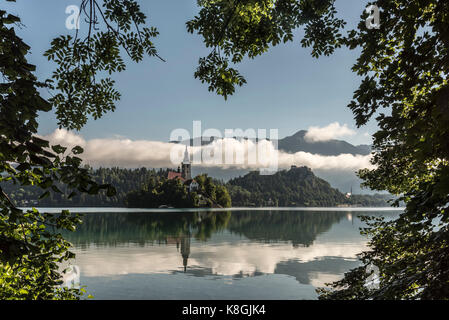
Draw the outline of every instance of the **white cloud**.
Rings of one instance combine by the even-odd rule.
[[[239,140],[227,138],[225,139],[218,139],[206,146],[189,147],[189,151],[193,156],[193,164],[205,167],[237,168],[254,170],[265,167],[290,168],[291,165],[305,166],[315,169],[357,170],[363,168],[372,168],[370,161],[371,155],[360,155],[342,154],[335,156],[327,156],[303,152],[299,152],[292,154],[277,150],[271,141],[263,140],[255,142],[249,140]],[[69,147],[69,151],[73,146],[78,145],[84,148],[84,153],[80,155],[84,162],[94,167],[102,166],[106,167],[115,166],[131,168],[142,167],[151,167],[155,168],[164,167],[177,167],[183,158],[185,146],[171,143],[147,140],[132,140],[124,138],[96,139],[86,140],[81,136],[63,129],[57,129],[51,134],[42,138],[49,140],[52,145],[58,144]]]
[[[371,155],[362,155],[342,154],[335,156],[326,156],[304,152],[298,152],[294,154],[290,154],[282,152],[279,152],[279,167],[284,168],[290,167],[291,165],[304,166],[314,169],[318,169],[331,170],[335,169],[348,170],[356,170],[364,168],[368,168],[372,169],[373,165],[370,163]]]
[[[346,136],[351,136],[356,134],[356,132],[348,127],[347,124],[341,125],[337,122],[335,122],[321,128],[313,126],[309,128],[305,136],[305,139],[310,142],[328,141],[332,139],[340,138]]]

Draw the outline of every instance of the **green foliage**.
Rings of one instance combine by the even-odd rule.
[[[65,240],[60,233],[54,233],[47,229],[54,229],[74,231],[76,226],[80,221],[79,216],[71,216],[68,211],[63,211],[59,214],[40,213],[35,209],[24,212],[16,209],[9,211],[9,216],[5,215],[7,209],[3,208],[0,217],[0,227],[2,231],[0,238],[0,299],[77,299],[83,294],[83,290],[63,288],[58,286],[62,284],[61,275],[58,271],[60,264],[73,258],[74,254],[69,251],[70,243]]]
[[[213,91],[216,90],[217,94],[222,95],[226,101],[228,95],[232,95],[235,91],[235,85],[242,86],[246,81],[238,72],[236,69],[229,67],[228,61],[220,56],[216,51],[214,51],[206,57],[199,59],[199,66],[194,75],[195,77],[200,79],[203,84],[205,82],[209,84],[209,91]]]
[[[82,0],[80,8],[86,15],[86,19],[89,25],[88,35],[83,39],[79,38],[78,31],[75,37],[68,35],[59,36],[52,41],[50,49],[43,54],[51,61],[55,62],[59,66],[54,72],[51,80],[47,82],[51,88],[58,91],[49,101],[55,108],[60,127],[79,130],[86,123],[89,116],[98,119],[107,112],[115,110],[115,102],[120,99],[120,94],[114,87],[114,81],[109,77],[100,77],[100,75],[124,71],[126,67],[121,52],[122,48],[134,62],[140,62],[145,55],[159,57],[156,49],[151,39],[158,35],[157,29],[153,27],[143,27],[147,18],[140,10],[138,3],[132,0],[121,1],[117,0],[105,0],[102,7],[94,0]],[[102,18],[103,24],[98,18]]]
[[[365,125],[375,114],[380,130],[374,134],[374,145],[375,155],[372,162],[377,168],[373,170],[361,170],[360,175],[365,181],[365,185],[378,190],[386,190],[398,195],[406,202],[406,210],[398,219],[391,221],[373,220],[369,229],[364,231],[371,237],[370,250],[361,255],[363,266],[346,274],[343,280],[332,284],[333,291],[322,291],[322,299],[449,299],[449,224],[448,215],[449,193],[449,103],[449,87],[447,81],[449,69],[448,55],[449,51],[448,31],[449,5],[447,1],[429,1],[382,0],[375,2],[381,12],[381,29],[367,30],[361,21],[357,30],[349,31],[346,43],[351,48],[361,48],[361,54],[352,70],[364,78],[350,105],[358,125]],[[365,269],[372,264],[380,269],[380,288],[367,288],[364,283],[369,275]]]
[[[214,91],[225,98],[234,93],[236,85],[241,86],[247,82],[241,74],[229,65],[241,63],[245,57],[252,59],[268,51],[269,48],[293,40],[293,33],[299,26],[305,26],[305,35],[301,42],[302,46],[313,47],[312,55],[317,57],[321,54],[329,55],[337,48],[341,46],[341,35],[339,31],[345,25],[344,21],[335,17],[334,0],[226,0],[197,0],[198,5],[201,9],[198,15],[186,23],[187,30],[191,33],[195,32],[202,36],[206,47],[213,48],[211,53],[206,57],[199,60],[199,65],[194,77],[209,84],[209,91]]]
[[[95,0],[82,0],[82,12],[90,3],[90,11],[88,15],[89,33],[85,40],[63,36],[55,39],[45,55],[58,65],[51,80],[40,83],[33,74],[36,68],[27,62],[26,56],[31,48],[16,35],[14,27],[20,23],[20,18],[0,9],[0,71],[3,79],[0,85],[0,184],[7,182],[23,187],[32,186],[40,189],[40,199],[45,199],[53,194],[62,194],[62,187],[72,191],[69,197],[79,194],[96,194],[104,189],[107,196],[114,196],[116,192],[112,185],[96,183],[90,176],[88,168],[81,167],[81,159],[76,156],[83,152],[82,148],[74,147],[69,154],[64,146],[50,146],[48,142],[36,136],[38,127],[37,118],[39,112],[48,112],[55,106],[58,122],[61,127],[80,129],[86,122],[89,115],[96,119],[114,108],[114,103],[119,97],[110,78],[96,80],[101,72],[111,73],[123,70],[125,66],[119,53],[121,47],[136,61],[141,61],[144,52],[149,55],[157,55],[149,39],[158,33],[153,29],[138,29],[146,20],[135,1],[104,1],[105,15]],[[65,211],[56,215],[41,213],[34,209],[26,212],[18,209],[0,186],[0,299],[79,299],[84,291],[60,288],[62,276],[59,270],[61,263],[75,257],[69,250],[70,244],[60,235],[63,230],[73,231],[81,220]],[[54,90],[55,95],[47,101],[41,97],[39,91],[44,88]],[[97,28],[97,12],[101,15],[107,27],[107,33]],[[131,23],[137,28],[137,33],[130,31]]]
[[[180,208],[207,207],[231,207],[231,199],[226,188],[221,185],[217,185],[212,178],[205,175],[198,175],[194,180],[200,185],[196,191],[189,192],[187,185],[180,179],[166,179],[165,175],[156,177],[150,180],[148,187],[141,190],[136,190],[129,193],[126,197],[125,202],[128,207],[141,208],[157,208],[161,206],[166,206]]]
[[[323,293],[322,298],[408,298],[449,299],[449,246],[449,225],[447,212],[449,200],[449,111],[448,57],[449,43],[449,3],[444,0],[416,1],[398,0],[379,0],[374,3],[381,11],[380,29],[367,29],[365,21],[369,14],[364,12],[356,29],[348,31],[347,36],[341,36],[344,22],[336,17],[334,1],[318,0],[285,0],[281,1],[261,0],[197,1],[201,9],[198,16],[187,23],[187,30],[203,36],[205,44],[227,60],[235,64],[241,62],[244,57],[254,58],[283,41],[292,41],[292,30],[305,25],[305,34],[301,42],[302,46],[312,48],[312,56],[329,55],[342,45],[362,51],[352,70],[363,79],[349,106],[359,127],[375,116],[380,130],[374,134],[373,157],[374,170],[363,170],[359,173],[366,185],[376,190],[386,190],[399,197],[395,204],[402,200],[407,204],[406,212],[399,219],[387,222],[375,222],[367,232],[372,236],[371,251],[363,254],[365,265],[351,272],[340,282],[334,284],[335,291]],[[367,289],[362,283],[366,277],[366,265],[375,264],[381,271],[381,281],[379,290]],[[210,88],[221,94],[230,94],[229,83],[220,83],[210,76],[210,69],[200,70],[195,75],[210,84]],[[245,188],[232,191],[242,201],[251,201],[252,193]]]
[[[217,185],[216,188],[216,202],[222,206],[223,207],[231,207],[232,201],[228,191],[226,187],[222,185]]]
[[[345,23],[336,17],[332,1],[262,1],[224,1],[199,1],[200,14],[187,24],[188,30],[203,35],[206,46],[223,51],[223,58],[238,64],[245,56],[252,58],[263,53],[280,42],[292,40],[291,31],[305,24],[305,35],[301,42],[304,47],[312,47],[312,56],[328,55],[342,45],[362,51],[352,70],[363,79],[349,106],[353,112],[358,126],[364,125],[375,115],[380,130],[374,134],[374,170],[362,170],[360,174],[366,185],[376,190],[386,190],[400,197],[395,204],[402,200],[407,204],[406,212],[399,219],[387,222],[375,221],[366,232],[372,236],[371,251],[362,254],[364,266],[352,271],[340,282],[334,284],[335,291],[323,292],[322,298],[384,298],[397,299],[408,298],[449,299],[449,249],[448,244],[449,162],[449,106],[448,63],[449,3],[444,0],[421,1],[381,0],[375,2],[381,13],[380,29],[366,29],[365,20],[369,14],[363,12],[357,29],[348,31],[346,38],[340,34]],[[250,187],[231,189],[235,206],[239,202],[256,205],[278,191],[273,190],[267,195],[259,194],[257,199]],[[363,282],[367,277],[366,266],[375,264],[381,271],[380,289],[367,289]],[[211,87],[221,94],[226,91],[211,77],[202,77],[199,73],[200,80],[210,81]],[[285,188],[277,185],[282,200]],[[306,204],[302,198],[298,202]]]
[[[0,49],[1,56],[0,65],[3,81],[0,87],[0,173],[0,182],[7,181],[24,186],[34,185],[45,191],[41,197],[48,196],[50,188],[56,191],[55,181],[61,181],[82,192],[96,185],[89,177],[86,170],[80,168],[81,159],[71,155],[63,155],[64,150],[56,147],[50,153],[48,142],[33,135],[37,132],[37,112],[51,110],[51,105],[39,96],[38,89],[46,86],[38,82],[32,73],[36,68],[26,62],[26,54],[30,48],[15,34],[14,28],[8,28],[9,25],[20,22],[19,18],[0,10],[0,34],[2,38]],[[0,189],[0,298],[9,299],[47,299],[77,297],[82,293],[78,290],[69,290],[57,289],[61,276],[57,271],[58,263],[70,259],[72,255],[68,250],[69,244],[57,233],[48,232],[47,228],[74,230],[76,223],[80,220],[69,216],[66,211],[57,216],[39,213],[35,210],[24,213],[16,208],[4,191]]]
[[[105,186],[107,189],[99,189],[96,194],[82,193],[77,192],[67,185],[58,182],[54,185],[60,192],[50,189],[47,197],[40,199],[41,189],[36,186],[22,186],[19,188],[11,182],[0,182],[0,185],[11,200],[16,206],[21,207],[40,206],[38,207],[121,207],[125,206],[124,200],[129,192],[146,188],[147,183],[160,176],[166,176],[166,170],[159,170],[159,171],[143,168],[138,169],[110,168],[101,168],[95,169],[85,167],[93,181],[94,181],[100,186]],[[91,193],[97,192],[96,188],[88,188]],[[115,187],[111,189],[112,184]]]

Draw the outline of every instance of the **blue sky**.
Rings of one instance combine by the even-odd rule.
[[[268,53],[253,60],[247,60],[237,67],[249,82],[226,100],[207,90],[207,86],[193,77],[199,58],[209,52],[199,36],[188,34],[184,24],[198,12],[195,0],[140,0],[141,8],[148,17],[149,24],[158,28],[160,35],[155,41],[160,54],[167,62],[150,57],[138,64],[129,62],[127,70],[113,77],[122,96],[115,112],[95,121],[90,121],[80,132],[85,139],[104,138],[122,136],[134,140],[139,139],[168,141],[170,133],[174,128],[184,128],[192,131],[192,120],[201,120],[203,128],[216,128],[222,131],[226,128],[278,128],[280,137],[292,134],[301,129],[306,129],[312,126],[325,126],[335,121],[355,129],[352,112],[346,107],[359,83],[359,79],[349,70],[357,57],[358,52],[341,49],[331,56],[315,59],[310,56],[310,49],[301,48],[300,42],[302,31],[298,30],[294,42],[272,48]],[[78,5],[80,0],[17,0],[17,3],[6,4],[10,11],[19,15],[25,27],[17,32],[33,48],[29,60],[38,67],[37,76],[44,79],[50,75],[53,67],[42,55],[49,46],[52,39],[60,34],[75,33],[65,28],[66,15],[65,10],[68,5]],[[338,0],[337,5],[341,16],[353,26],[358,22],[367,1],[353,0]],[[48,135],[57,128],[56,120],[53,114],[41,114],[39,134]],[[373,122],[358,130],[359,134],[344,139],[355,144],[371,142],[365,133],[375,133],[376,127]]]

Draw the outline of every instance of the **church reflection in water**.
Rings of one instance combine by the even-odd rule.
[[[168,236],[166,240],[167,244],[169,245],[176,244],[177,251],[181,253],[182,259],[183,269],[186,273],[188,264],[188,260],[190,253],[191,242],[191,238],[190,234],[186,234],[178,237],[174,237]]]

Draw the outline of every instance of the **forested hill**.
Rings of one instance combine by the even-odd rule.
[[[293,169],[280,171],[273,175],[260,175],[259,172],[251,172],[244,176],[230,180],[227,185],[228,190],[231,196],[233,206],[277,206],[281,207],[298,206],[303,206],[308,207],[315,206],[322,207],[327,206],[348,205],[371,206],[388,206],[386,200],[388,196],[380,195],[374,196],[360,195],[354,196],[348,199],[345,195],[336,189],[332,188],[328,182],[315,176],[309,167],[294,167]]]

